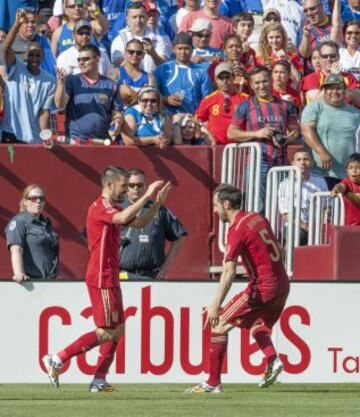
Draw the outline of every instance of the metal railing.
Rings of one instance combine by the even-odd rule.
[[[230,144],[225,146],[222,157],[221,178],[221,182],[230,184],[235,186],[245,193],[245,197],[244,207],[241,207],[241,210],[248,211],[259,211],[260,197],[260,180],[261,158],[261,146],[257,143],[246,143],[242,144]],[[219,220],[218,248],[221,252],[225,252],[226,238],[226,234],[228,226]]]
[[[302,191],[301,188],[301,173],[299,167],[290,166],[272,167],[268,173],[267,180],[265,214],[269,221],[273,230],[283,249],[285,266],[288,273],[291,277],[293,273],[293,248],[299,246],[300,234],[301,204]],[[279,190],[286,194],[285,204],[286,210],[282,214],[279,205]]]
[[[339,226],[344,225],[345,215],[345,209],[342,195],[335,197],[331,197],[331,192],[316,192],[311,195],[309,211],[309,222],[308,245],[316,245],[329,244],[331,240],[332,230],[332,226]]]

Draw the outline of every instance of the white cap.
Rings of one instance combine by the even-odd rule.
[[[210,21],[204,18],[197,18],[192,25],[189,30],[191,32],[200,32],[206,30],[211,31],[212,29],[212,25]]]

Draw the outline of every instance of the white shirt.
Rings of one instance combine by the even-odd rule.
[[[60,54],[57,59],[57,68],[65,68],[68,75],[72,74],[73,75],[79,74],[81,72],[77,61],[78,54],[78,50],[74,45]],[[100,49],[100,56],[101,54],[99,65],[99,71],[101,75],[107,76],[107,74],[112,67],[110,60],[106,53]]]
[[[124,53],[126,45],[131,39],[137,39],[142,41],[144,37],[149,38],[152,42],[155,50],[158,55],[167,58],[171,55],[171,51],[161,35],[154,33],[148,28],[146,30],[144,36],[134,35],[127,26],[126,27],[120,31],[118,36],[114,39],[111,45],[111,59],[113,63],[119,60],[124,60]],[[141,68],[146,72],[150,74],[156,69],[156,65],[150,55],[145,54],[141,64]]]
[[[359,71],[360,67],[360,47],[359,47],[354,56],[351,56],[345,47],[340,47],[339,51],[340,57],[340,62],[342,66],[342,70],[344,71],[348,71],[355,68]]]
[[[328,191],[327,183],[323,177],[311,173],[309,179],[306,181],[302,181],[301,186],[301,212],[300,216],[303,223],[309,223],[309,213],[311,193],[312,194],[319,191]],[[286,178],[281,182],[279,187],[278,194],[279,212],[282,214],[288,214],[288,205],[291,200],[291,196],[289,194],[289,180]]]
[[[301,29],[301,23],[303,15],[303,7],[294,0],[262,0],[264,8],[264,12],[268,9],[272,8],[278,10],[281,16],[281,23],[284,27],[287,33],[289,40],[296,45],[297,36],[297,32]]]

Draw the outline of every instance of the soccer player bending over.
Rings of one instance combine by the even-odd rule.
[[[99,355],[94,378],[89,388],[90,392],[111,392],[115,390],[105,379],[113,360],[120,337],[125,333],[125,322],[122,295],[119,283],[119,264],[118,257],[120,241],[120,225],[142,228],[155,217],[161,204],[165,202],[170,186],[170,182],[163,185],[163,181],[156,181],[149,185],[144,195],[129,207],[122,209],[118,204],[123,198],[127,190],[128,180],[130,176],[129,172],[120,167],[110,166],[102,173],[102,195],[90,205],[87,216],[87,231],[90,254],[86,275],[86,283],[91,302],[96,329],[83,335],[71,344],[56,354],[44,355],[43,361],[51,382],[55,387],[59,388],[59,374],[64,363],[73,357],[100,345]],[[138,215],[157,189],[158,190],[154,204],[142,216]]]
[[[228,332],[234,327],[247,328],[268,360],[266,370],[259,384],[260,388],[267,387],[275,382],[278,376],[283,369],[283,365],[278,356],[271,339],[272,328],[279,318],[285,304],[289,291],[289,280],[282,261],[282,252],[267,220],[258,213],[241,211],[239,207],[244,207],[244,196],[239,189],[231,185],[221,184],[214,190],[213,206],[221,221],[230,224],[227,237],[224,268],[213,303],[205,309],[206,318],[205,325],[211,325],[210,374],[207,381],[185,391],[191,393],[200,393],[209,392],[218,393],[222,392],[221,379],[221,369],[227,349],[228,339]],[[245,290],[234,296],[225,306],[221,307],[235,277],[237,260],[240,255],[244,266],[251,281]]]

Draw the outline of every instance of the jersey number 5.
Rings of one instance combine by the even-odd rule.
[[[281,256],[280,251],[277,244],[274,240],[270,238],[268,234],[270,232],[264,228],[259,231],[261,238],[266,245],[269,246],[269,251],[270,257],[273,262],[276,262],[280,260]]]

